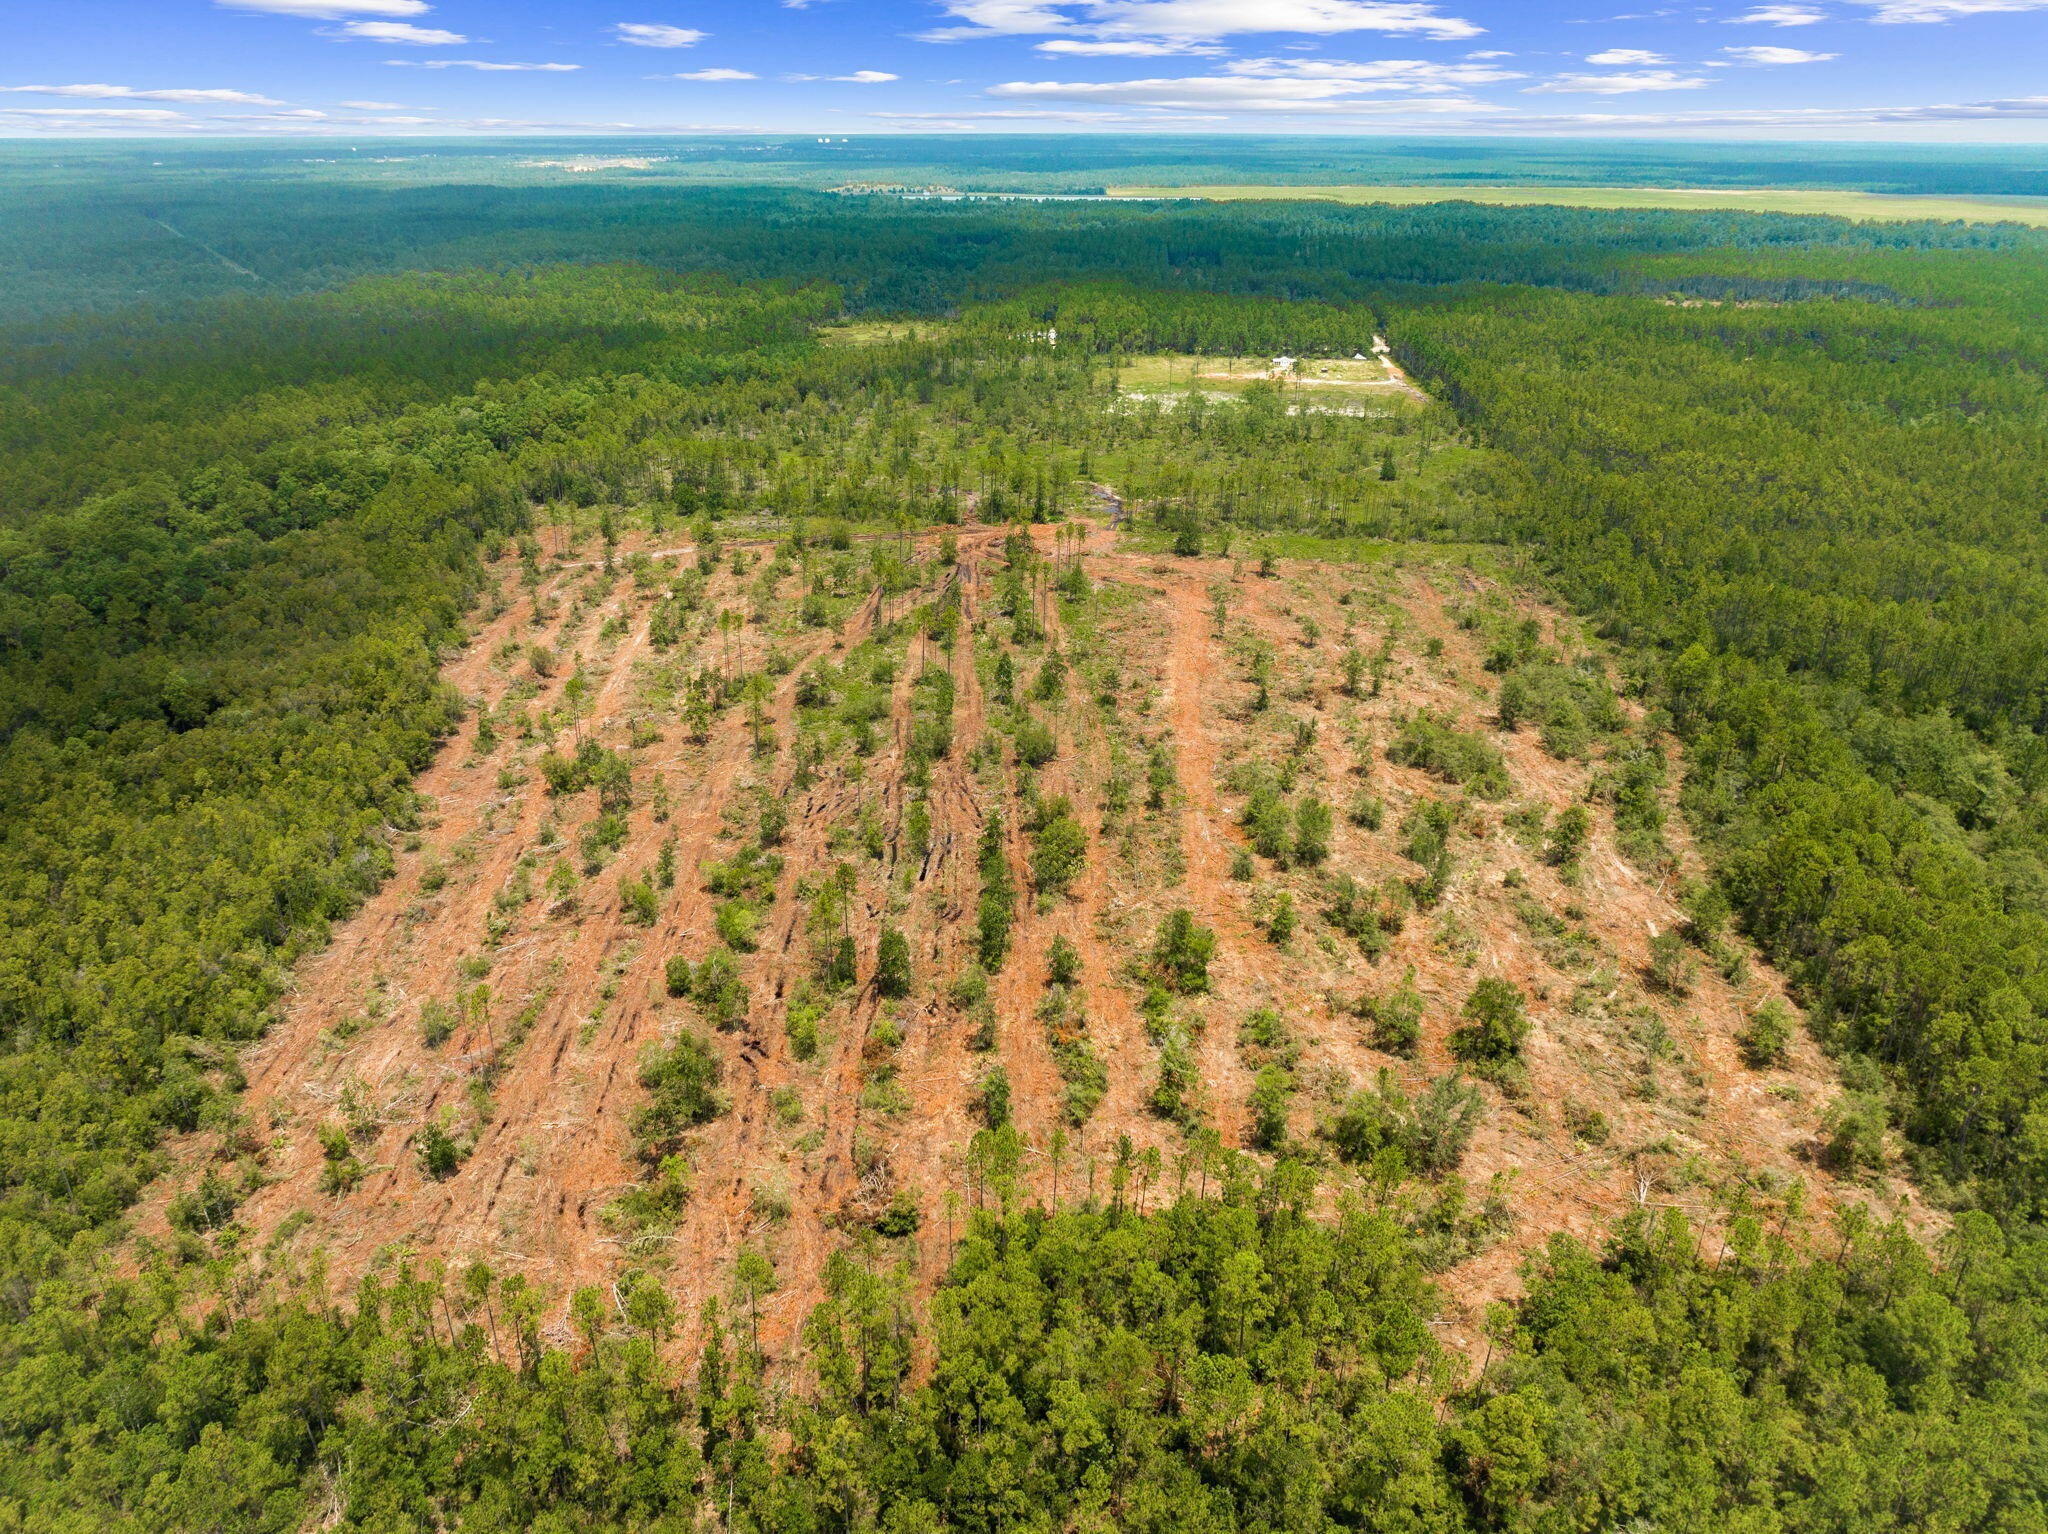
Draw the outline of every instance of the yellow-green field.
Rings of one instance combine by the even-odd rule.
[[[917,337],[933,337],[949,327],[941,320],[859,322],[820,326],[817,332],[818,339],[826,344],[845,345],[882,345]]]
[[[1235,392],[1271,379],[1272,355],[1233,357],[1165,354],[1127,358],[1118,368],[1118,385],[1127,390],[1184,390],[1191,386],[1214,392]],[[1364,359],[1302,357],[1292,375],[1279,380],[1287,390],[1307,393],[1394,394],[1396,379],[1382,362],[1369,356]]]
[[[1116,381],[1128,397],[1177,396],[1192,387],[1206,394],[1234,396],[1256,385],[1277,383],[1290,400],[1290,408],[1353,407],[1368,401],[1395,411],[1413,410],[1427,401],[1405,376],[1375,356],[1302,356],[1293,371],[1278,378],[1272,373],[1272,354],[1239,357],[1157,354],[1122,358],[1116,365]],[[918,336],[935,337],[949,328],[945,321],[871,321],[820,326],[817,335],[824,344],[840,346],[884,345]],[[1358,409],[1343,408],[1343,413],[1358,414]]]
[[[2048,198],[1989,198],[1912,196],[1818,189],[1700,189],[1409,186],[1242,186],[1108,187],[1111,197],[1190,198],[1209,200],[1309,200],[1406,205],[1459,201],[1515,206],[1545,205],[1611,209],[1651,208],[1697,210],[1719,208],[1747,211],[1830,215],[1865,221],[1925,220],[2020,223],[2048,227]]]

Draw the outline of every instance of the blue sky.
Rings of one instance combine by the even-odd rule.
[[[17,8],[0,68],[0,135],[255,135],[739,131],[845,133],[964,131],[1444,133],[1788,138],[2048,143],[2048,0],[1776,0],[1634,7],[1624,0],[838,0],[67,0]]]

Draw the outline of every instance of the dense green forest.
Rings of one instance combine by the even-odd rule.
[[[788,191],[665,195],[601,188],[524,198],[519,228],[491,227],[492,193],[420,192],[391,237],[392,199],[318,194],[329,218],[237,226],[235,255],[292,289],[401,265],[491,266],[171,313],[45,320],[12,333],[0,404],[0,1528],[38,1529],[1035,1529],[2040,1529],[2047,1525],[2048,995],[2048,674],[2044,674],[2042,239],[2013,230],[1861,229],[1821,219],[1480,209],[849,208]],[[1363,1179],[1317,1216],[1316,1168],[1191,1142],[1171,1185],[1042,1208],[1017,1191],[1015,1134],[990,1130],[986,1205],[967,1219],[949,1283],[921,1308],[885,1248],[852,1243],[806,1328],[818,1374],[789,1389],[754,1348],[744,1284],[681,1373],[663,1349],[678,1323],[657,1285],[575,1297],[576,1344],[543,1341],[540,1296],[487,1272],[412,1266],[344,1296],[316,1274],[257,1289],[231,1227],[137,1263],[121,1224],[172,1131],[236,1128],[237,1061],[302,955],[379,880],[416,807],[408,784],[460,712],[438,675],[486,568],[547,516],[745,519],[790,540],[825,522],[897,526],[1051,515],[1106,479],[1177,539],[1280,534],[1471,544],[1558,594],[1628,648],[1635,692],[1684,741],[1684,804],[1720,875],[1695,903],[1700,940],[1734,921],[1788,967],[1857,1099],[1909,1137],[1921,1187],[1953,1220],[1932,1252],[1903,1231],[1731,1215],[1710,1237],[1647,1211],[1592,1248],[1557,1237],[1472,1378],[1436,1342],[1415,1185]],[[1357,346],[1378,330],[1443,405],[1382,420],[1117,399],[1109,365],[1134,353]],[[140,255],[26,306],[55,314],[133,287],[196,299]],[[832,345],[817,328],[851,310],[959,318],[876,346]]]
[[[8,350],[69,329],[78,311],[182,308],[206,299],[308,293],[368,274],[557,261],[646,261],[667,269],[837,283],[858,308],[941,314],[961,300],[1000,297],[1029,282],[1113,275],[1138,284],[1366,302],[1403,283],[1532,282],[1599,291],[1647,290],[1627,256],[1715,248],[2038,249],[2042,235],[2016,225],[1871,224],[1781,214],[1504,209],[1462,202],[1413,208],[1295,204],[1272,207],[1088,202],[907,204],[892,198],[836,197],[812,188],[768,185],[494,184],[492,176],[402,179],[238,177],[203,155],[185,174],[129,167],[127,174],[22,174],[0,207],[0,322],[37,318],[47,324],[8,336]],[[1787,272],[1769,293],[1869,291],[1853,273],[1823,283]],[[2010,177],[2031,186],[2040,171],[2014,167]]]

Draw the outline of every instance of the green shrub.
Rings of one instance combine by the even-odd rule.
[[[1186,908],[1176,908],[1163,919],[1150,958],[1150,973],[1165,989],[1182,994],[1198,994],[1208,989],[1208,967],[1214,956],[1216,944],[1215,933],[1198,923]]]
[[[1566,1129],[1577,1139],[1591,1145],[1605,1144],[1611,1136],[1611,1127],[1604,1113],[1568,1100],[1563,1104],[1562,1115]]]
[[[1852,1178],[1882,1170],[1887,1161],[1885,1139],[1887,1112],[1879,1095],[1844,1091],[1830,1107],[1822,1123],[1821,1163],[1838,1175]]]
[[[1015,732],[1015,740],[1018,757],[1023,766],[1034,769],[1042,768],[1054,760],[1058,753],[1057,741],[1052,729],[1041,721],[1027,716],[1019,720]]]
[[[761,920],[759,912],[748,901],[735,899],[721,903],[716,909],[714,923],[719,939],[735,952],[750,953],[758,949]]]
[[[898,1189],[889,1205],[874,1220],[873,1229],[884,1238],[897,1239],[915,1234],[921,1225],[921,1214],[914,1199],[907,1191]]]
[[[975,943],[978,962],[986,970],[999,971],[1006,960],[1010,948],[1014,906],[1014,898],[1004,893],[989,891],[983,894],[978,905]]]
[[[1252,1119],[1251,1138],[1253,1144],[1263,1150],[1276,1151],[1284,1146],[1288,1137],[1288,1117],[1294,1089],[1293,1077],[1284,1067],[1269,1064],[1258,1071],[1249,1101]]]
[[[1446,1176],[1460,1165],[1486,1104],[1481,1092],[1454,1075],[1436,1078],[1414,1103],[1407,1142],[1410,1162],[1421,1173],[1432,1176]]]
[[[1319,866],[1330,857],[1333,816],[1329,805],[1313,795],[1306,795],[1298,803],[1296,808],[1293,859],[1311,867]]]
[[[822,1014],[816,1004],[800,1003],[791,1007],[785,1021],[785,1033],[794,1057],[800,1061],[809,1061],[815,1057],[821,1042],[820,1019]]]
[[[1196,1115],[1196,1095],[1199,1078],[1191,1050],[1183,1033],[1176,1028],[1169,1031],[1160,1048],[1159,1074],[1149,1098],[1151,1109],[1160,1116],[1185,1125],[1191,1123]]]
[[[1414,985],[1415,970],[1410,966],[1400,987],[1383,997],[1363,997],[1358,1004],[1358,1012],[1370,1025],[1370,1041],[1374,1048],[1402,1056],[1412,1056],[1420,1042],[1424,999]]]
[[[1622,732],[1627,722],[1610,687],[1599,670],[1559,664],[1554,661],[1533,661],[1518,666],[1505,677],[1498,696],[1498,716],[1502,729],[1514,730],[1524,721],[1537,723],[1545,750],[1561,759],[1583,759],[1598,739]]]
[[[1248,1014],[1238,1030],[1238,1046],[1241,1053],[1254,1065],[1278,1063],[1291,1069],[1298,1058],[1300,1047],[1281,1014],[1271,1007],[1260,1007]]]
[[[1656,988],[1674,996],[1685,996],[1691,991],[1696,975],[1696,965],[1683,933],[1675,928],[1669,928],[1652,937],[1649,944],[1650,958],[1648,977]]]
[[[458,1016],[452,1008],[439,1000],[430,998],[422,1007],[419,1022],[421,1040],[428,1048],[437,1048],[453,1034],[459,1021]]]
[[[1000,1128],[1011,1121],[1012,1089],[1007,1069],[999,1063],[990,1069],[980,1084],[977,1094],[979,1113],[989,1128]]]
[[[1793,1036],[1794,1020],[1789,1008],[1780,1000],[1773,997],[1752,1013],[1747,1026],[1738,1038],[1744,1059],[1754,1069],[1762,1070],[1777,1067],[1785,1059]]]
[[[685,1031],[665,1046],[651,1046],[642,1058],[638,1079],[650,1099],[632,1114],[630,1126],[641,1161],[651,1167],[684,1149],[686,1132],[723,1115],[728,1105],[720,1087],[723,1070],[713,1046],[699,1035]]]
[[[216,1168],[208,1167],[196,1185],[172,1200],[167,1211],[167,1219],[173,1228],[188,1232],[208,1232],[220,1229],[228,1223],[240,1201],[240,1195],[229,1180]]]
[[[1253,848],[1259,855],[1284,866],[1294,851],[1290,831],[1290,820],[1285,802],[1272,782],[1261,781],[1253,789],[1239,820],[1248,833]]]
[[[1056,934],[1048,951],[1048,983],[1055,986],[1068,986],[1077,982],[1082,972],[1082,960],[1078,947],[1064,934]]]
[[[645,927],[652,927],[659,920],[659,901],[653,886],[644,879],[622,879],[619,888],[622,907],[636,924]]]
[[[1497,978],[1481,979],[1467,1000],[1461,1014],[1467,1021],[1450,1035],[1451,1052],[1459,1059],[1478,1064],[1502,1062],[1518,1058],[1529,1027],[1524,1011],[1524,994],[1513,983]]]
[[[660,1232],[672,1229],[685,1210],[692,1187],[692,1170],[685,1155],[673,1154],[662,1158],[643,1182],[622,1195],[606,1209],[607,1216],[616,1221],[622,1221],[637,1229]]]
[[[1545,847],[1545,861],[1562,869],[1575,868],[1582,858],[1590,841],[1591,817],[1584,805],[1574,804],[1561,811],[1553,825]]]
[[[1367,958],[1376,961],[1385,951],[1390,925],[1398,927],[1398,923],[1391,923],[1383,907],[1385,902],[1381,894],[1349,875],[1341,875],[1329,881],[1323,889],[1325,917],[1334,928],[1356,941]]]
[[[1425,909],[1435,906],[1447,891],[1455,874],[1455,861],[1450,838],[1459,818],[1459,807],[1446,801],[1426,800],[1415,805],[1403,822],[1406,855],[1421,866],[1422,874],[1411,886],[1416,903]]]
[[[702,1013],[722,1031],[734,1030],[745,1021],[751,1000],[737,961],[730,951],[715,948],[698,967],[692,981],[691,993]]]
[[[1465,787],[1482,798],[1497,800],[1506,797],[1511,788],[1504,760],[1494,743],[1475,733],[1459,730],[1434,712],[1425,709],[1407,717],[1387,752],[1392,761],[1423,770],[1448,782]]]
[[[1009,952],[1015,905],[1015,889],[1009,865],[1004,821],[1000,812],[991,813],[983,825],[977,848],[977,866],[983,886],[978,906],[975,943],[979,963],[985,971],[994,972],[1001,968]]]
[[[1174,755],[1163,741],[1151,747],[1147,760],[1147,808],[1154,811],[1163,810],[1177,785],[1177,772]]]
[[[828,988],[836,990],[855,984],[858,978],[857,946],[851,934],[843,934],[823,945],[819,967],[819,980]]]
[[[677,998],[688,997],[692,988],[692,966],[687,956],[675,955],[667,959],[664,966],[664,985],[668,995]]]
[[[1107,1092],[1108,1080],[1106,1067],[1084,1038],[1077,1037],[1054,1046],[1054,1062],[1064,1084],[1062,1111],[1067,1122],[1078,1127],[1087,1122]]]
[[[467,1152],[440,1124],[431,1122],[421,1127],[414,1137],[413,1146],[421,1173],[433,1181],[444,1181],[459,1169]]]
[[[1389,1070],[1379,1071],[1374,1087],[1353,1094],[1322,1132],[1342,1159],[1355,1164],[1372,1163],[1389,1151],[1397,1155],[1401,1167],[1432,1177],[1451,1174],[1461,1162],[1484,1109],[1483,1094],[1454,1075],[1434,1079],[1417,1099],[1400,1090]]]
[[[1087,832],[1071,814],[1062,813],[1053,817],[1035,831],[1031,863],[1033,880],[1039,890],[1049,893],[1065,893],[1085,866],[1088,843]]]
[[[910,995],[912,988],[911,957],[908,941],[904,934],[892,926],[882,929],[878,943],[875,981],[879,994],[889,998],[902,998]]]

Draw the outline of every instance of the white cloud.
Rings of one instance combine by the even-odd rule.
[[[343,129],[370,135],[412,136],[425,127],[443,135],[484,135],[588,133],[677,134],[763,134],[772,130],[761,123],[678,121],[593,121],[475,117],[471,118],[273,114],[191,117],[174,112],[127,108],[85,109],[46,109],[53,117],[35,109],[0,107],[0,134],[34,132],[49,136],[234,134],[251,137],[291,138],[330,137]]]
[[[1704,77],[1684,76],[1670,70],[1645,70],[1640,72],[1604,75],[1568,74],[1526,89],[1530,93],[1616,94],[1700,88],[1708,83]]]
[[[1666,57],[1657,53],[1643,50],[1617,48],[1586,55],[1587,62],[1599,65],[1632,65],[1649,66],[1664,65],[1670,62]]]
[[[708,68],[700,70],[678,73],[668,77],[679,80],[707,82],[741,81],[754,80],[759,77],[751,72],[729,68]]]
[[[614,29],[618,40],[637,46],[657,48],[678,48],[691,46],[703,40],[708,34],[700,30],[661,24],[633,23],[616,23]]]
[[[1645,128],[1698,129],[1785,128],[1789,129],[1886,127],[1906,125],[1987,122],[2048,121],[2048,94],[1979,102],[1900,107],[1760,109],[1710,112],[1528,116],[1491,120],[1482,125],[1489,134],[1505,128],[1539,131],[1594,128],[1641,129]],[[1714,199],[1703,195],[1702,206],[1711,205]]]
[[[952,41],[991,35],[1026,35],[1066,31],[1074,26],[1073,18],[1053,5],[1037,0],[941,0],[946,14],[959,18],[967,25],[937,29],[924,35],[928,41]]]
[[[216,4],[232,9],[317,19],[340,19],[355,16],[390,17],[407,17],[425,14],[431,7],[423,0],[216,0]]]
[[[24,93],[72,98],[164,101],[196,104],[215,103],[271,106],[283,104],[273,99],[252,93],[223,89],[135,89],[130,87],[100,84],[0,86],[0,93]]]
[[[1524,78],[1521,72],[1475,63],[1442,63],[1420,60],[1382,60],[1362,62],[1336,60],[1255,58],[1236,61],[1223,66],[1225,74],[1248,77],[1306,79],[1339,83],[1358,90],[1392,90],[1437,92]]]
[[[1802,5],[1788,4],[1757,7],[1744,15],[1727,19],[1732,24],[1752,24],[1788,27],[1816,24],[1828,19],[1824,13]]]
[[[1252,59],[1229,64],[1223,73],[1204,76],[1101,82],[1008,82],[991,87],[988,94],[999,98],[1080,101],[1178,110],[1324,114],[1384,109],[1360,98],[1374,96],[1441,97],[1472,110],[1490,110],[1460,94],[1466,87],[1522,77],[1516,73],[1476,64],[1445,64],[1415,60],[1389,60],[1360,63],[1320,60]],[[1438,105],[1410,103],[1422,110],[1438,111]]]
[[[870,118],[895,121],[1052,121],[1084,123],[1147,124],[1226,121],[1224,116],[1077,110],[1015,108],[992,110],[968,109],[951,113],[927,112],[877,111],[862,114]]]
[[[897,81],[901,77],[892,73],[867,69],[861,69],[846,75],[826,77],[834,82],[864,84],[877,84]]]
[[[1852,3],[1872,8],[1875,13],[1870,19],[1880,23],[1940,23],[1976,15],[2029,12],[2048,8],[2048,0],[1851,0]]]
[[[1548,134],[1611,131],[1625,134],[1653,131],[1677,134],[1703,132],[1804,133],[1813,130],[1872,130],[1878,132],[1919,125],[1993,124],[2009,135],[2017,123],[2048,125],[2048,94],[1998,100],[1916,106],[1713,110],[1680,112],[1598,112],[1543,114],[1512,112],[1468,98],[1427,96],[1392,99],[1301,103],[1263,108],[1220,99],[1210,104],[1226,112],[1269,110],[1313,115],[1326,125],[1349,115],[1381,132],[1405,119],[1429,131],[1469,130],[1491,135],[1510,133]],[[1148,114],[1132,121],[1155,124],[1170,120],[1163,115]],[[968,111],[950,115],[964,121],[990,115]],[[1699,193],[1701,207],[1716,206],[1717,196]],[[1112,103],[1108,96],[1094,98],[1105,104],[1143,106],[1145,102]],[[1077,120],[1096,114],[1083,111],[1072,114]],[[945,114],[896,114],[907,117]]]
[[[188,121],[184,114],[162,109],[118,108],[26,108],[0,107],[0,115],[52,121],[107,121],[159,123]]]
[[[1504,50],[1478,50],[1466,53],[1462,57],[1475,60],[1486,60],[1513,57],[1514,53]]]
[[[380,112],[405,110],[403,104],[363,100],[346,100],[336,103],[343,107],[359,110]]]
[[[1445,16],[1425,0],[940,0],[946,12],[967,24],[924,33],[925,40],[945,42],[992,36],[1062,34],[1105,40],[1213,41],[1236,35],[1284,32],[1326,36],[1358,31],[1421,34],[1445,40],[1478,36],[1483,29],[1463,19]]]
[[[571,72],[581,69],[578,65],[558,63],[527,63],[468,60],[410,60],[394,59],[384,61],[389,67],[411,67],[429,69],[465,68],[485,72]]]
[[[1051,55],[1144,57],[1178,55],[1214,56],[1224,53],[1224,49],[1211,45],[1133,40],[1089,40],[1058,38],[1034,44],[1035,51]]]
[[[469,39],[464,35],[443,29],[418,27],[407,23],[376,21],[350,21],[328,35],[408,46],[447,46],[467,43]]]
[[[1755,45],[1723,48],[1722,52],[1744,63],[1756,65],[1781,65],[1820,62],[1838,58],[1839,54],[1831,52],[1817,52],[1792,48]]]

